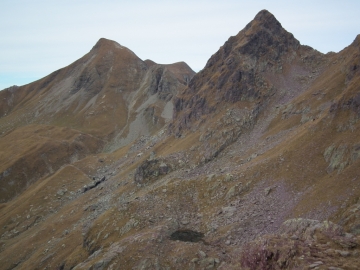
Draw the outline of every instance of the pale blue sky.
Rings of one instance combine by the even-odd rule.
[[[127,1],[117,0],[64,0],[60,1],[50,0],[0,0],[0,89],[15,85],[22,85],[41,78],[58,69],[68,65],[89,52],[99,38],[103,37],[114,40],[130,49],[142,59],[150,59],[158,63],[171,63],[184,60],[196,71],[202,69],[208,60],[231,35],[236,35],[261,9],[266,9],[273,13],[285,29],[292,33],[303,44],[308,45],[324,53],[331,51],[339,51],[350,44],[360,32],[360,0],[319,0],[289,1],[279,0],[275,1],[209,0],[205,1],[187,0],[155,0],[151,1],[137,0]]]

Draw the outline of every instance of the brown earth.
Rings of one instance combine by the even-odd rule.
[[[203,70],[195,75],[185,63],[160,65],[150,60],[141,61],[131,51],[112,41],[101,39],[89,53],[69,66],[27,86],[10,88],[0,92],[1,161],[0,250],[1,269],[354,269],[360,269],[360,181],[359,177],[360,143],[359,139],[360,97],[360,36],[349,46],[340,52],[324,54],[301,44],[268,11],[263,10],[241,31],[229,40],[211,57]]]

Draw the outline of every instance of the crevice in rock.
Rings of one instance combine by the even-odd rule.
[[[101,179],[97,179],[92,182],[91,184],[87,185],[84,186],[82,190],[83,194],[84,193],[96,187],[107,179],[106,178],[104,175]]]

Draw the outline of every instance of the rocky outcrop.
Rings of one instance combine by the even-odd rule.
[[[175,77],[174,75],[169,72],[165,65],[160,65],[154,64],[156,65],[151,66],[149,71],[151,75],[150,84],[147,91],[151,95],[157,94],[160,100],[169,101],[177,92],[178,86],[179,88],[180,83]]]
[[[93,179],[95,180],[90,184],[84,186],[82,190],[82,193],[84,193],[96,187],[107,179],[106,178],[105,176],[102,177],[97,179]]]
[[[300,44],[292,35],[285,30],[272,14],[265,10],[263,10],[241,31],[236,36],[230,37],[228,41],[209,59],[204,69],[193,77],[186,90],[178,95],[175,101],[174,115],[175,123],[174,129],[176,134],[180,134],[182,129],[188,129],[192,123],[198,120],[204,115],[210,114],[222,107],[226,103],[235,103],[241,101],[256,101],[259,103],[263,103],[267,102],[268,97],[274,94],[276,87],[272,84],[267,75],[268,73],[276,75],[282,73],[283,65],[295,59],[296,51],[300,49]]]
[[[349,146],[345,144],[342,144],[337,147],[334,145],[332,145],[327,148],[326,149],[324,153],[324,157],[327,163],[329,164],[327,168],[327,171],[329,174],[336,170],[338,171],[338,173],[342,172],[346,167],[352,164],[357,161],[360,157],[360,144],[356,144],[353,146]]]
[[[136,169],[134,177],[134,180],[136,184],[146,184],[159,178],[167,174],[173,170],[172,166],[168,164],[165,163],[163,159],[157,158],[153,158],[155,159],[150,159],[146,160]]]
[[[243,246],[240,260],[241,266],[245,269],[293,269],[297,268],[306,269],[312,269],[318,267],[329,269],[342,269],[345,264],[349,269],[356,269],[360,262],[357,248],[360,244],[354,235],[345,233],[342,227],[331,222],[327,221],[321,222],[316,220],[300,219],[295,219],[284,222],[278,234],[266,236],[253,242],[249,243]]]

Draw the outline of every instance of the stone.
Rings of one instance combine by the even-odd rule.
[[[349,251],[337,250],[335,251],[343,257],[347,257],[350,256],[350,252]]]
[[[207,254],[206,256],[206,253],[201,250],[198,251],[200,252],[198,252],[200,256],[200,257],[205,258],[206,258]]]
[[[236,211],[236,207],[228,206],[230,207],[223,207],[222,210],[222,214],[223,212],[225,216],[228,217],[232,217]]]
[[[100,270],[104,269],[104,262],[105,261],[101,260],[97,262],[93,265],[92,269],[96,270]]]
[[[57,191],[57,195],[59,196],[63,196],[67,191],[67,189],[60,189]]]
[[[272,190],[272,188],[270,187],[268,187],[264,189],[264,192],[265,196],[269,195]]]
[[[233,175],[229,173],[227,173],[225,177],[225,181],[232,181],[233,179]]]
[[[156,154],[155,153],[153,150],[150,154],[149,160],[151,160],[155,159]]]
[[[168,165],[166,163],[162,162],[159,166],[160,174],[167,174],[169,171]]]
[[[188,225],[190,223],[189,220],[184,219],[184,220],[181,221],[181,224],[184,225]]]
[[[321,261],[317,261],[315,262],[310,265],[309,266],[310,269],[317,267],[323,264],[323,262]]]
[[[341,238],[334,239],[336,243],[340,244],[343,248],[349,248],[347,249],[355,248],[357,245],[356,240],[354,239],[343,237]]]
[[[211,269],[213,268],[208,268],[208,266],[214,266],[215,263],[214,258],[208,257],[210,258],[205,258],[199,261],[200,266],[205,267],[207,268],[205,269]]]
[[[137,167],[134,176],[134,180],[136,184],[143,184],[152,180],[156,180],[159,176],[167,174],[172,170],[172,167],[167,164],[159,158],[154,158],[156,159],[149,159],[144,161],[141,165]]]
[[[227,193],[225,197],[226,200],[227,198],[227,200],[233,197],[234,195],[235,197],[236,191],[236,186],[232,186]]]
[[[206,182],[210,182],[211,181],[215,178],[215,174],[209,174],[208,176],[207,174],[206,181]]]

